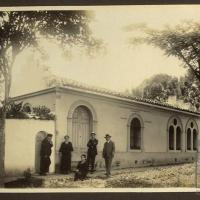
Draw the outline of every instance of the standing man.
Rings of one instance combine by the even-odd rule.
[[[52,134],[47,134],[46,138],[42,141],[41,145],[40,156],[40,175],[47,175],[45,174],[49,172],[49,167],[51,163],[50,157],[51,153],[51,149],[53,145],[52,140]]]
[[[93,132],[92,131],[90,139],[87,144],[88,149],[87,156],[88,167],[92,167],[90,169],[91,174],[92,173],[95,171],[94,168],[95,162],[95,158],[97,154],[97,149],[98,141],[95,137],[96,134]]]
[[[115,150],[115,145],[113,141],[111,141],[111,136],[108,134],[106,134],[104,138],[106,139],[106,142],[104,144],[103,153],[103,157],[105,160],[106,171],[106,175],[108,178],[111,174],[111,168],[112,160],[114,156]]]

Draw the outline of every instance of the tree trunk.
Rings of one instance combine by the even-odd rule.
[[[0,110],[0,188],[2,188],[4,187],[5,175],[5,135],[6,121],[6,117],[7,109],[9,101],[8,102],[9,98],[10,84],[9,80],[11,80],[7,77],[5,77],[5,84],[4,82],[5,89],[4,93],[5,93],[4,99],[3,106]]]
[[[4,186],[5,170],[5,123],[6,115],[6,111],[3,107],[0,118],[0,188],[3,188]]]

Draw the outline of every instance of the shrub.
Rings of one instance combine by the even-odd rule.
[[[49,120],[53,120],[55,119],[55,115],[52,113],[50,109],[45,106],[41,106],[33,107],[33,109],[31,113],[30,110],[26,109],[22,106],[23,104],[23,102],[18,103],[12,102],[11,102],[8,108],[6,116],[7,119],[36,119]]]
[[[55,116],[54,115],[51,111],[50,109],[45,106],[39,106],[37,107],[33,107],[33,111],[37,117],[38,116],[40,119],[53,120],[54,120]]]
[[[19,103],[11,102],[9,106],[6,114],[6,118],[11,119],[15,118],[20,119],[27,119],[29,118],[27,114],[26,113],[22,111],[22,102]]]

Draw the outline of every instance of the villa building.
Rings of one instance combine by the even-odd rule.
[[[116,151],[112,166],[120,168],[153,165],[164,165],[178,163],[190,162],[194,161],[198,145],[200,118],[200,113],[168,104],[164,104],[145,99],[136,98],[123,94],[104,89],[86,86],[75,83],[70,83],[62,86],[58,86],[19,96],[12,98],[17,102],[23,101],[23,106],[31,110],[33,106],[44,105],[49,108],[55,113],[55,119],[50,126],[51,129],[46,130],[44,124],[38,132],[33,133],[32,139],[24,147],[20,147],[21,151],[30,151],[33,158],[30,164],[28,159],[19,161],[27,163],[22,166],[31,167],[33,170],[38,171],[38,162],[35,153],[35,148],[39,148],[37,142],[43,138],[43,131],[50,131],[54,136],[54,146],[52,156],[51,172],[58,172],[60,160],[58,152],[64,135],[68,134],[73,145],[74,149],[72,157],[72,161],[76,161],[80,159],[80,154],[87,152],[87,143],[90,133],[94,131],[99,142],[98,147],[98,155],[96,161],[97,168],[104,168],[104,161],[102,158],[102,151],[105,140],[104,138],[105,134],[110,134],[116,146]],[[28,130],[20,133],[20,128],[16,128],[13,134],[17,136],[26,137]],[[12,149],[16,149],[19,147],[15,145],[12,141]],[[6,168],[13,168],[13,163],[12,167],[7,165]],[[31,149],[31,142],[33,147]]]

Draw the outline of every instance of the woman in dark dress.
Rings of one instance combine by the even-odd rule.
[[[60,169],[61,173],[66,174],[68,174],[71,170],[71,152],[73,151],[73,147],[71,142],[69,140],[69,136],[67,135],[63,138],[65,139],[64,143],[63,141],[59,150],[59,152],[61,156],[61,162]]]
[[[86,159],[86,155],[84,154],[82,154],[81,157],[81,162],[80,160],[77,166],[77,169],[75,173],[74,180],[75,181],[80,180],[78,179],[82,180],[86,179],[86,178],[88,171],[88,164]]]

